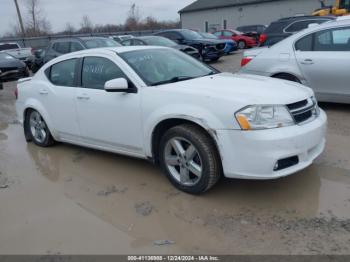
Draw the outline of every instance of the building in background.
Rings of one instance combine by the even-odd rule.
[[[286,17],[298,15],[309,15],[316,9],[321,7],[319,0],[198,0],[179,11],[183,28],[199,30],[208,32],[223,29],[234,29],[239,26],[247,25],[260,24],[267,25],[273,21],[283,17]],[[328,0],[326,5],[332,5],[335,0]]]

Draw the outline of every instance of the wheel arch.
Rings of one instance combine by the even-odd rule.
[[[296,81],[294,82],[302,83],[302,80],[300,76],[298,76],[294,73],[286,71],[282,71],[278,72],[274,72],[274,73],[270,75],[270,77],[275,78],[279,78],[278,76],[284,76],[289,77],[294,80],[290,80],[292,81]],[[280,78],[282,79],[283,79],[285,78]],[[288,80],[287,78],[286,80]]]
[[[157,164],[159,163],[159,157],[158,159],[160,141],[165,132],[171,128],[179,125],[186,124],[190,124],[198,127],[208,135],[213,142],[216,148],[217,152],[221,160],[221,156],[219,146],[217,139],[216,131],[210,128],[200,120],[194,118],[184,117],[173,117],[171,118],[164,119],[157,123],[152,130],[150,147],[151,149],[152,161]]]
[[[45,122],[51,134],[56,141],[57,136],[54,129],[51,121],[50,120],[48,113],[44,108],[44,107],[39,104],[40,103],[36,103],[33,101],[29,101],[25,106],[23,110],[23,126],[26,138],[27,138],[28,133],[28,130],[26,130],[26,126],[25,126],[27,115],[30,110],[34,110],[38,112],[41,115]]]

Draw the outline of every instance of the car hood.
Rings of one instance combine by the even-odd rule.
[[[202,39],[197,39],[189,40],[192,42],[206,44],[210,44],[214,45],[223,43],[227,43],[226,42],[225,40],[216,39],[212,39],[200,38]]]
[[[259,104],[284,104],[282,105],[298,102],[312,96],[313,92],[311,89],[300,84],[284,80],[275,79],[261,76],[242,74],[220,73],[220,74],[193,79],[165,85],[158,88],[168,88],[170,92],[182,92],[187,94],[185,95],[200,95],[208,97],[226,100],[231,100],[234,102],[239,102],[246,105]]]
[[[17,67],[21,68],[25,66],[25,64],[19,60],[14,58],[10,58],[12,59],[1,59],[0,62],[0,68],[2,68]]]
[[[172,47],[178,50],[184,50],[188,48],[195,50],[196,50],[196,49],[190,46],[186,45],[176,45]]]

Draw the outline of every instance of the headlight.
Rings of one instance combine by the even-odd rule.
[[[244,108],[235,114],[236,119],[243,130],[250,130],[269,129],[290,126],[295,124],[293,119],[288,110],[285,106],[281,105],[256,105],[250,106]]]
[[[314,105],[314,108],[312,113],[314,114],[312,115],[319,116],[320,114],[320,109],[318,105],[317,99],[313,96],[312,95],[311,99]]]

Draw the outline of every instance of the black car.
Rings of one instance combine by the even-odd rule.
[[[64,54],[82,50],[87,49],[105,47],[111,47],[122,46],[114,40],[108,38],[100,37],[73,37],[71,38],[65,38],[52,40],[49,45],[46,51],[45,50],[44,63],[45,63],[59,56]]]
[[[6,53],[2,52],[0,52],[0,83],[10,81],[18,80],[19,78],[28,77],[29,75],[29,71],[25,63],[14,57]]]
[[[244,26],[240,26],[236,28],[236,30],[243,33],[248,36],[253,37],[258,41],[261,34],[265,31],[267,27],[264,25],[248,25]]]
[[[190,46],[177,44],[177,43],[167,38],[159,36],[144,36],[142,37],[138,37],[125,40],[121,42],[122,45],[127,46],[140,46],[144,45],[161,46],[174,48],[188,54],[189,55],[199,60],[200,56],[200,55],[198,50]]]
[[[282,18],[276,21],[271,23],[264,32],[260,35],[259,42],[259,46],[271,46],[293,34],[307,28],[311,24],[319,24],[335,19],[335,17],[327,16],[322,17],[308,16],[297,16],[293,17]]]
[[[224,55],[224,50],[226,45],[225,41],[216,39],[207,39],[203,38],[200,34],[191,30],[183,29],[174,29],[172,30],[167,30],[156,33],[155,35],[165,37],[176,42],[181,45],[187,45],[196,48],[199,52],[203,60],[217,61],[220,57]]]

